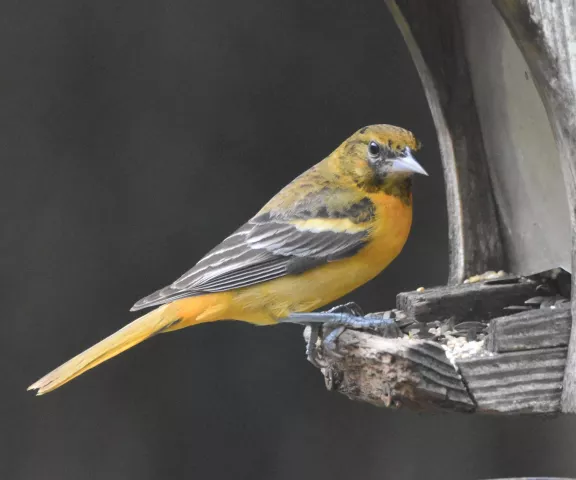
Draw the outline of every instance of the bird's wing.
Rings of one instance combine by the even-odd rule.
[[[289,209],[272,210],[259,213],[207,254],[190,270],[170,285],[138,301],[131,310],[137,310],[162,304],[186,297],[241,288],[292,274],[297,274],[328,262],[352,256],[362,248],[368,240],[370,231],[369,227],[374,215],[374,206],[368,198],[346,200],[344,192],[325,189],[320,192],[307,195]],[[336,204],[330,198],[338,200]]]

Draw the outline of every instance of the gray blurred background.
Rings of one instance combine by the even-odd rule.
[[[395,412],[353,402],[325,390],[321,374],[305,360],[301,326],[258,327],[232,322],[204,325],[152,339],[47,396],[36,399],[24,389],[37,378],[136,317],[127,311],[135,300],[174,280],[212,247],[258,210],[284,184],[327,154],[356,129],[371,123],[394,123],[413,130],[425,144],[418,157],[431,176],[416,179],[414,228],[404,252],[379,278],[350,295],[368,311],[390,308],[398,291],[444,283],[447,276],[447,231],[442,173],[434,129],[415,68],[381,0],[283,1],[181,0],[159,1],[3,0],[0,10],[0,106],[1,210],[0,265],[3,333],[0,337],[2,396],[0,404],[0,479],[77,479],[226,479],[472,479],[527,475],[576,476],[576,421],[572,418],[501,418]]]

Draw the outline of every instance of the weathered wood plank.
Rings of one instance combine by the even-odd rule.
[[[556,347],[564,347],[568,346],[570,335],[572,317],[570,308],[569,307],[552,309],[548,308],[531,310],[504,317],[494,318],[488,326],[488,334],[486,340],[486,348],[490,351],[498,353]]]
[[[326,366],[321,369],[328,389],[337,391],[355,400],[365,401],[378,406],[434,411],[443,410],[497,414],[552,413],[560,411],[562,384],[567,348],[563,347],[495,354],[482,350],[473,356],[452,357],[453,363],[449,360],[443,347],[434,342],[404,338],[388,339],[364,332],[348,330],[339,337],[337,354],[325,354],[324,359]]]
[[[562,387],[567,351],[567,347],[557,347],[494,353],[485,348],[486,339],[467,342],[461,337],[452,337],[442,343],[405,336],[398,338],[384,338],[372,332],[346,330],[338,339],[334,350],[326,350],[322,344],[318,346],[327,388],[340,392],[352,399],[364,401],[380,406],[421,410],[454,410],[464,412],[512,414],[535,413],[551,413],[560,411]],[[545,308],[533,310],[524,314],[493,319],[492,322],[502,320],[502,326],[495,330],[511,333],[509,343],[514,348],[514,342],[526,342],[522,336],[517,340],[518,322],[523,318],[526,336],[538,337],[538,328],[545,328],[544,319],[564,326],[553,331],[563,331],[563,340],[557,335],[552,337],[566,344],[569,308]],[[304,336],[310,335],[307,328]]]
[[[461,283],[465,278],[484,271],[505,268],[502,244],[485,154],[462,38],[457,0],[385,0],[405,40],[421,79],[436,127],[443,164],[448,206],[450,253],[450,284]]]
[[[576,272],[576,55],[575,51],[576,39],[576,3],[572,2],[541,0],[493,0],[494,4],[501,14],[517,44],[524,55],[543,101],[554,134],[560,157],[570,208],[572,231],[572,272]],[[565,374],[562,402],[562,411],[576,413],[576,324],[576,275],[572,276],[572,316],[573,320],[568,359]]]
[[[459,7],[463,33],[471,75],[496,202],[503,227],[501,231],[509,270],[518,274],[529,275],[559,267],[570,269],[571,247],[570,216],[559,157],[552,130],[543,103],[521,52],[496,8],[489,0],[459,0]]]
[[[530,413],[550,413],[560,411],[562,384],[567,352],[567,347],[554,348],[497,354],[477,358],[459,359],[456,362],[480,413],[505,413],[509,414]]]
[[[474,410],[474,405],[459,374],[446,356],[441,346],[424,340],[396,339],[389,339],[359,331],[347,330],[338,339],[338,356],[326,354],[324,358],[327,366],[321,369],[325,377],[327,388],[344,394],[352,399],[364,401],[380,406],[393,407],[405,407],[418,410],[452,410],[469,412]],[[309,334],[309,329],[306,329],[305,336]]]
[[[481,282],[444,287],[431,288],[420,291],[404,292],[397,295],[397,308],[403,311],[409,319],[419,322],[429,322],[451,318],[455,323],[480,320],[485,321],[495,317],[504,315],[504,307],[521,304],[526,300],[535,295],[537,284],[532,282],[520,281],[512,283],[499,283]]]

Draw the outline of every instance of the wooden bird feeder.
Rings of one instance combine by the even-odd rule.
[[[322,370],[328,388],[356,399],[383,406],[498,414],[576,412],[576,328],[572,328],[576,312],[576,297],[571,272],[576,262],[576,6],[574,0],[386,0],[418,70],[437,130],[443,164],[449,211],[450,276],[447,286],[398,294],[394,315],[403,334],[390,339],[376,331],[347,330],[338,338],[337,355],[326,351]]]

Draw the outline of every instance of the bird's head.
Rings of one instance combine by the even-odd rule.
[[[412,133],[402,128],[390,125],[372,125],[360,129],[345,141],[331,156],[333,161],[338,163],[337,168],[352,179],[359,187],[367,191],[394,189],[407,183],[413,174],[427,175],[426,170],[413,158],[413,152],[419,150],[420,144]]]

